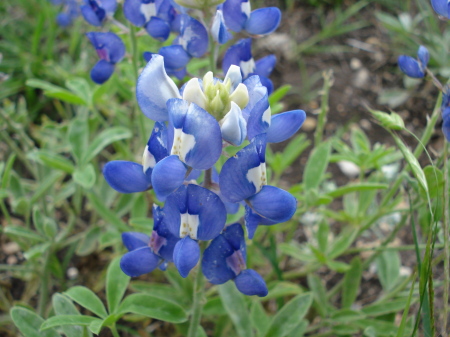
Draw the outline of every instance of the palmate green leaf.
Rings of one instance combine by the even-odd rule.
[[[105,147],[111,144],[116,141],[128,138],[130,138],[132,135],[131,131],[127,128],[123,127],[113,127],[109,129],[101,132],[89,145],[81,161],[83,164],[87,163],[100,153]]]
[[[93,187],[95,183],[96,179],[96,174],[94,166],[91,164],[89,164],[85,166],[84,167],[75,169],[75,170],[72,176],[74,181],[81,186],[86,189],[89,189]]]
[[[85,194],[91,203],[94,209],[105,221],[113,226],[117,230],[121,232],[125,231],[129,231],[129,227],[113,212],[105,206],[104,202],[93,192],[90,191]]]
[[[278,298],[287,296],[298,295],[304,293],[304,291],[300,285],[291,282],[283,281],[273,281],[269,283],[268,284],[269,294],[261,299],[261,301],[266,301],[274,298]]]
[[[316,260],[314,256],[311,252],[306,252],[299,247],[297,243],[293,242],[289,243],[282,243],[278,245],[278,247],[282,253],[283,253],[301,261],[308,262],[312,262]]]
[[[86,256],[90,254],[95,251],[95,250],[98,246],[99,237],[101,233],[101,231],[100,227],[94,226],[92,226],[78,243],[76,250],[77,255],[82,256]]]
[[[282,337],[286,336],[301,322],[303,318],[307,313],[312,303],[312,296],[309,292],[295,297],[286,304],[282,308],[272,319],[269,327],[265,335],[267,337]]]
[[[94,292],[87,288],[82,286],[74,286],[76,287],[69,288],[64,294],[71,298],[75,302],[102,318],[107,318],[108,314],[101,300],[97,296]]]
[[[250,316],[245,299],[243,294],[239,292],[233,282],[228,282],[218,286],[219,293],[223,304],[234,326],[238,336],[243,337],[252,337],[253,333]]]
[[[9,226],[5,227],[3,232],[10,235],[42,242],[46,241],[46,239],[45,238],[34,231],[23,227],[11,225],[12,226]]]
[[[72,315],[81,316],[79,312],[71,300],[65,296],[56,292],[52,297],[52,302],[53,308],[57,316],[58,315]],[[69,326],[64,325],[61,328],[64,333],[67,337],[84,337],[84,330],[86,329],[81,326]]]
[[[29,79],[26,81],[26,85],[32,87],[44,90],[44,93],[47,97],[56,98],[71,104],[80,105],[87,105],[83,98],[80,97],[68,90],[45,81],[37,79]]]
[[[356,299],[359,290],[359,286],[361,282],[362,272],[362,266],[361,261],[359,257],[356,257],[351,260],[350,268],[344,276],[342,292],[342,308],[350,308]]]
[[[152,283],[141,281],[134,281],[130,284],[130,288],[135,291],[147,293],[153,296],[168,300],[177,303],[186,309],[190,309],[191,305],[191,298],[187,298],[180,289],[176,289],[173,285],[169,284],[164,284],[152,282]]]
[[[51,329],[44,331],[40,331],[40,326],[44,321],[42,318],[32,311],[23,307],[15,306],[10,311],[10,315],[12,320],[24,337],[60,337],[60,334],[55,331],[57,330]]]
[[[101,320],[92,316],[76,315],[59,315],[51,317],[44,322],[41,326],[41,331],[55,327],[60,326],[72,325],[81,326],[89,326],[92,322],[97,321],[103,322]]]
[[[107,299],[108,309],[110,313],[115,313],[124,295],[130,280],[130,277],[123,273],[120,267],[120,257],[116,257],[110,264],[107,271],[106,282],[106,293]]]
[[[83,100],[87,105],[91,105],[92,103],[92,91],[88,82],[83,78],[74,78],[66,81],[66,87]]]
[[[181,306],[174,302],[156,297],[149,294],[144,294],[133,294],[126,297],[120,305],[116,312],[120,314],[131,313],[137,314],[173,323],[180,323],[187,320],[187,314]]]
[[[318,187],[328,166],[331,150],[331,142],[327,141],[322,143],[313,150],[307,162],[304,173],[303,178],[303,182],[306,189],[314,189]]]
[[[269,318],[265,312],[263,306],[262,308],[261,302],[257,299],[255,299],[252,303],[250,311],[250,316],[253,328],[256,329],[258,337],[262,337],[266,335],[265,334],[268,328],[269,328],[270,322]]]
[[[307,278],[308,285],[311,290],[314,297],[315,302],[315,306],[322,317],[326,317],[328,315],[329,309],[331,305],[328,300],[327,297],[326,289],[321,280],[317,275],[309,274]]]
[[[336,240],[335,239],[329,251],[328,257],[331,259],[334,259],[338,257],[347,250],[356,238],[358,234],[358,231],[350,228],[340,233]]]
[[[287,336],[288,337],[303,337],[309,324],[310,323],[306,320],[304,319],[297,324]]]
[[[212,298],[207,300],[207,301],[204,306],[202,311],[202,315],[217,316],[222,316],[227,314],[227,313],[224,307],[220,298],[221,297],[214,297]]]

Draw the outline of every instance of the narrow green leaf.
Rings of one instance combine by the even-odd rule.
[[[328,256],[330,259],[334,259],[338,257],[347,250],[356,238],[358,231],[353,229],[350,229],[340,234],[336,240],[335,239],[330,249]]]
[[[343,309],[338,311],[337,311],[332,314],[331,317],[332,320],[338,322],[342,322],[344,323],[359,319],[364,319],[365,315],[361,312],[348,309]]]
[[[125,231],[129,231],[128,227],[119,217],[108,208],[105,205],[101,199],[94,193],[88,191],[86,194],[87,197],[92,204],[94,210],[98,212],[101,217],[107,222],[114,226],[118,230],[122,232]]]
[[[369,109],[369,110],[375,118],[379,121],[382,126],[388,129],[395,130],[403,130],[405,127],[404,123],[400,115],[392,111],[391,114],[390,114],[380,111],[373,110]]]
[[[13,165],[15,161],[16,156],[14,153],[9,156],[4,169],[3,176],[2,174],[1,187],[2,189],[6,189],[8,187],[10,179],[10,176],[12,171]]]
[[[83,78],[72,78],[74,79],[67,80],[65,84],[66,84],[66,87],[83,100],[87,105],[91,105],[92,103],[92,91],[88,82]]]
[[[53,308],[57,316],[58,315],[81,315],[77,309],[71,300],[65,296],[56,292],[52,297],[52,302]],[[85,327],[84,329],[82,326],[62,326],[62,330],[67,337],[83,337]]]
[[[34,204],[38,201],[43,197],[49,194],[48,191],[53,187],[54,187],[58,180],[60,180],[66,174],[63,172],[52,172],[54,173],[48,175],[48,176],[44,177],[43,181],[40,182],[37,188],[34,193],[30,199],[30,204]]]
[[[373,183],[361,183],[359,184],[349,184],[342,187],[340,187],[332,191],[327,193],[327,195],[333,198],[336,198],[341,196],[352,192],[356,192],[372,190],[386,189],[388,186],[387,184]]]
[[[404,309],[408,301],[408,298],[400,298],[402,299],[397,299],[386,301],[379,302],[365,306],[361,310],[364,314],[372,316],[379,316],[384,315],[390,313],[397,312]]]
[[[315,260],[315,258],[311,252],[304,250],[303,250],[299,247],[297,243],[293,242],[291,243],[282,243],[278,245],[278,247],[282,253],[283,253],[301,261],[308,262],[316,261]]]
[[[317,309],[322,317],[326,317],[328,315],[328,311],[330,304],[327,299],[327,295],[325,287],[322,282],[322,281],[317,275],[309,274],[307,278],[308,285],[312,292],[316,305]]]
[[[69,173],[73,173],[75,168],[72,162],[64,157],[58,154],[53,153],[47,150],[38,150],[33,152],[29,155],[32,159],[36,158],[44,165],[51,168],[63,171]]]
[[[323,142],[313,150],[307,162],[304,173],[303,177],[303,181],[306,189],[314,189],[318,187],[328,166],[330,156],[331,148],[331,142]]]
[[[312,303],[312,297],[310,293],[299,295],[291,300],[285,305],[282,308],[272,319],[269,327],[265,337],[282,337],[286,336],[300,323],[303,318],[307,313]]]
[[[82,161],[83,163],[87,163],[91,160],[98,154],[107,146],[119,140],[130,138],[132,135],[131,131],[127,128],[123,127],[113,127],[100,133],[91,143],[84,154]]]
[[[411,287],[404,310],[398,332],[397,333],[396,337],[402,337],[405,335],[405,331],[408,317],[409,315],[409,311],[411,303],[412,297],[413,299],[413,294],[415,286],[415,278],[414,276]]]
[[[20,237],[38,241],[42,242],[46,240],[44,237],[33,231],[24,227],[14,226],[11,225],[4,228],[4,233]]]
[[[400,268],[400,261],[399,252],[391,250],[382,252],[376,259],[377,273],[381,283],[383,287],[383,289],[388,290],[392,289],[396,284],[400,276],[399,272]]]
[[[71,298],[74,301],[80,305],[94,313],[100,317],[104,318],[108,316],[108,314],[103,304],[94,292],[87,288],[82,286],[74,286],[76,287],[69,288],[64,294]]]
[[[86,105],[86,102],[81,98],[74,94],[68,90],[45,81],[37,79],[29,79],[26,81],[26,85],[31,87],[38,88],[44,90],[44,94],[49,97],[56,98],[69,103],[79,105]]]
[[[77,246],[76,251],[77,255],[82,256],[86,256],[90,254],[96,250],[98,246],[99,237],[101,233],[101,231],[100,227],[96,226],[92,226],[91,228],[87,230],[85,234],[79,242]]]
[[[269,104],[272,105],[273,105],[278,102],[288,94],[292,87],[291,85],[283,85],[272,93],[269,98]]]
[[[121,314],[132,313],[141,315],[173,323],[180,323],[187,320],[187,314],[181,306],[174,302],[163,299],[147,294],[133,294],[126,297],[120,305],[116,312]]]
[[[241,337],[252,337],[253,335],[250,316],[243,294],[238,291],[235,285],[231,281],[226,283],[218,286],[219,293],[223,304],[230,318],[233,323],[237,333]]]
[[[250,316],[253,328],[257,331],[259,337],[261,337],[265,336],[266,332],[270,325],[270,321],[269,318],[265,312],[263,307],[258,299],[255,299],[251,305]]]
[[[78,165],[82,165],[81,158],[85,155],[88,144],[89,132],[88,123],[86,117],[81,115],[71,121],[69,126],[68,133],[68,139],[71,146],[72,153]]]
[[[95,183],[96,179],[96,173],[94,168],[92,164],[89,164],[85,166],[84,167],[75,169],[73,176],[74,181],[81,186],[86,189],[89,189],[93,187]]]
[[[130,277],[123,273],[120,267],[120,257],[116,257],[110,264],[107,271],[106,282],[106,293],[107,299],[108,309],[110,313],[115,313],[118,306],[124,295],[130,280]]]
[[[45,331],[40,331],[40,326],[44,321],[42,318],[32,311],[23,307],[15,306],[10,311],[10,315],[12,320],[21,333],[26,337],[60,337],[56,330],[52,329]]]
[[[309,324],[310,323],[306,320],[304,319],[300,321],[288,335],[288,337],[303,337]]]
[[[103,322],[105,321],[99,320],[95,320],[90,323],[89,327],[88,327],[91,332],[97,335],[99,334],[103,326]]]
[[[77,315],[60,315],[51,317],[44,322],[41,326],[41,330],[45,330],[51,328],[59,326],[71,325],[82,326],[89,326],[92,322],[97,321],[103,321],[97,318],[89,316]]]
[[[350,308],[356,299],[359,287],[361,281],[362,271],[362,266],[361,261],[359,257],[356,257],[351,260],[350,268],[344,276],[342,294],[342,308]]]
[[[221,297],[214,297],[212,298],[207,300],[202,310],[202,315],[207,316],[222,316],[227,314],[227,313],[224,307],[220,298]]]

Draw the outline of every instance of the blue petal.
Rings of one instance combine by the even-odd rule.
[[[235,251],[228,241],[227,241],[223,235],[219,235],[214,239],[206,249],[203,254],[202,263],[202,271],[208,281],[214,284],[222,284],[235,277],[236,276],[232,269],[227,265],[226,260],[228,257],[232,255]]]
[[[265,282],[263,278],[255,271],[251,269],[248,269],[241,272],[234,280],[237,288],[240,292],[244,294],[249,296],[256,295],[260,297],[264,297],[268,294],[268,290]]]
[[[227,73],[231,65],[236,65],[241,67],[241,62],[246,62],[252,59],[251,46],[251,38],[246,38],[248,39],[243,39],[239,40],[236,44],[232,45],[225,53],[222,63],[222,68],[224,73]]]
[[[243,115],[247,122],[251,112],[257,103],[267,95],[267,87],[263,86],[260,80],[260,76],[254,75],[247,78],[243,83],[247,88],[249,96],[249,101],[247,105],[243,110]]]
[[[223,13],[226,25],[230,29],[236,32],[240,32],[243,28],[247,20],[247,15],[242,12],[242,3],[249,1],[235,0],[228,0],[223,3]]]
[[[105,10],[101,8],[97,5],[95,1],[89,1],[88,4],[80,6],[81,12],[85,20],[90,24],[96,26],[101,26],[104,19],[105,19],[106,15],[106,14]]]
[[[443,111],[442,115],[443,121],[442,130],[447,141],[450,142],[450,107],[446,107]]]
[[[420,46],[417,54],[421,64],[423,70],[427,67],[430,57],[428,49],[424,46]]]
[[[180,38],[184,41],[184,45],[187,52],[193,57],[202,57],[206,52],[208,50],[209,42],[208,34],[206,28],[197,20],[185,14],[184,13],[181,22],[181,29]]]
[[[200,256],[200,247],[196,241],[187,236],[179,241],[177,243],[174,250],[173,260],[176,267],[180,274],[183,278],[187,277],[190,271],[195,267],[199,260]]]
[[[250,34],[255,35],[265,35],[271,33],[278,28],[281,20],[281,12],[278,8],[274,7],[269,7],[265,8],[261,8],[251,12],[250,17],[246,22],[244,27],[246,31]]]
[[[156,54],[157,53],[148,52],[144,52],[143,55],[143,57],[147,63],[151,60],[152,56]]]
[[[294,110],[292,111],[286,112],[272,116],[270,126],[267,130],[267,142],[276,143],[286,140],[296,133],[300,128],[305,121],[306,115],[303,110]]]
[[[164,41],[169,37],[170,33],[170,27],[168,23],[162,19],[157,17],[152,17],[148,23],[147,24],[145,28],[149,35],[153,37],[153,38],[163,42]]]
[[[152,182],[153,188],[159,200],[164,201],[166,198],[168,196],[176,190],[183,184],[187,169],[184,163],[179,160],[178,156],[172,155],[163,159],[157,163],[153,170],[152,175]]]
[[[268,220],[268,219],[262,217],[253,211],[250,207],[246,205],[245,208],[245,225],[247,229],[248,237],[250,239],[252,239],[258,226],[260,225],[264,225],[268,226],[276,224],[278,222]]]
[[[154,128],[150,137],[147,144],[149,152],[154,156],[156,163],[157,163],[169,155],[167,147],[167,128],[165,124],[160,122],[155,122]]]
[[[444,17],[449,18],[449,5],[448,0],[431,0],[431,4],[433,8],[437,14]]]
[[[159,51],[159,54],[164,57],[164,64],[166,68],[175,69],[179,69],[184,67],[187,65],[191,58],[181,45],[173,45],[171,46],[162,47]]]
[[[154,205],[153,210],[154,225],[153,230],[157,232],[159,236],[166,238],[166,243],[159,249],[158,254],[165,260],[169,262],[173,262],[173,254],[174,248],[176,244],[180,239],[172,234],[169,229],[167,225],[164,221],[165,214],[163,210],[158,206]]]
[[[297,205],[296,199],[289,193],[276,187],[266,185],[262,187],[261,191],[247,199],[248,202],[253,210],[261,216],[267,219],[278,223],[287,221],[294,215]]]
[[[223,14],[221,10],[217,10],[216,13],[211,29],[211,33],[215,41],[219,43],[219,44],[223,44],[225,43],[232,38],[232,35],[228,32],[224,22]]]
[[[228,242],[235,251],[240,250],[245,260],[246,260],[246,249],[244,232],[241,225],[239,223],[235,223],[226,227],[222,235],[226,238]]]
[[[223,166],[219,176],[219,182],[221,194],[226,201],[236,203],[248,198],[256,193],[256,187],[247,177],[249,170],[259,166],[261,163],[261,159],[255,142],[253,142],[241,150],[234,156],[228,159]]]
[[[114,71],[115,67],[114,64],[111,63],[104,60],[99,60],[93,68],[91,69],[90,76],[92,80],[93,81],[98,84],[102,84],[108,80],[112,75]]]
[[[123,233],[122,234],[122,240],[125,247],[130,251],[136,250],[136,249],[144,247],[148,247],[148,245],[150,241],[150,237],[147,235],[142,233],[136,232],[125,232]]]
[[[167,106],[169,110],[169,116],[173,125],[177,129],[181,129],[183,134],[193,136],[195,140],[194,146],[185,153],[184,148],[180,155],[184,157],[184,162],[190,167],[203,170],[212,167],[220,157],[222,150],[222,138],[219,124],[214,117],[194,103],[189,104],[186,101],[178,99],[172,99],[167,102]],[[185,107],[188,107],[187,112]]]
[[[168,77],[164,68],[164,58],[159,55],[153,55],[151,59],[142,72],[138,79],[136,91],[137,101],[143,113],[149,118],[158,121],[167,121],[169,118],[166,103],[170,98],[180,98],[178,89],[173,81]]]
[[[124,57],[125,53],[125,46],[120,37],[113,33],[109,32],[104,33],[102,32],[90,32],[85,34],[90,40],[93,46],[95,47],[100,58],[110,62],[114,64],[120,61]]]
[[[65,13],[59,13],[57,16],[56,21],[58,25],[62,27],[66,27],[72,24],[72,18],[69,14]]]
[[[103,169],[103,173],[108,184],[117,191],[123,193],[132,193],[146,191],[151,187],[151,181],[150,177],[143,173],[143,166],[134,162],[124,161],[113,161],[107,163]]]
[[[225,225],[226,219],[226,210],[224,205],[220,198],[214,193],[207,189],[197,185],[189,184],[187,188],[187,205],[189,214],[197,214],[199,217],[199,225],[197,235],[197,239],[205,241],[210,240],[219,235]]]
[[[271,74],[275,66],[276,62],[276,56],[274,55],[269,55],[267,56],[262,58],[255,62],[255,74],[260,76],[269,77]]]
[[[123,5],[123,10],[125,18],[134,25],[140,27],[144,25],[146,21],[146,17],[142,14],[140,10],[142,2],[141,0],[125,0],[124,4]]]
[[[263,86],[267,88],[267,92],[269,96],[272,94],[274,88],[273,85],[272,81],[267,77],[263,76],[260,76],[260,80]]]
[[[235,103],[231,101],[231,109],[224,117],[220,122],[221,124],[221,128],[222,138],[226,141],[233,145],[238,146],[242,144],[246,137],[247,133],[247,123],[243,117],[242,112],[239,106]]]
[[[417,60],[409,56],[404,55],[400,55],[398,59],[398,64],[400,68],[401,71],[408,76],[414,78],[422,78],[426,75],[425,74],[422,70]]]
[[[269,102],[267,92],[253,107],[249,113],[247,124],[247,136],[249,140],[251,140],[258,135],[262,134],[266,132],[270,125],[271,118],[271,114]]]
[[[179,80],[183,80],[183,79],[187,74],[187,70],[186,68],[178,69],[172,69],[168,68],[170,69],[166,69],[168,75],[176,77]]]
[[[115,0],[101,0],[101,6],[108,14],[112,14],[116,11],[117,5],[117,1]]]
[[[158,265],[160,261],[160,257],[156,255],[151,251],[150,247],[143,247],[127,253],[123,256],[120,262],[120,266],[123,272],[129,276],[136,277],[150,272],[154,270]]]

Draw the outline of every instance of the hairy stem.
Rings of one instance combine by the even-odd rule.
[[[201,270],[201,266],[200,262],[197,268],[197,272],[194,283],[193,294],[193,298],[192,313],[187,337],[196,337],[197,335],[198,327],[200,323],[204,301],[204,278]]]

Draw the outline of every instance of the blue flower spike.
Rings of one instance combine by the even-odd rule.
[[[398,64],[401,71],[408,76],[414,78],[421,78],[425,77],[426,73],[426,69],[429,61],[429,53],[426,47],[420,46],[418,50],[417,59],[411,57],[406,55],[400,55],[398,59]]]
[[[448,0],[431,0],[431,4],[436,13],[443,19],[450,19],[450,4]]]
[[[125,46],[121,39],[115,34],[111,32],[104,33],[102,32],[90,32],[86,34],[95,49],[100,59],[92,69],[90,74],[93,81],[98,84],[102,84],[109,79],[114,71],[115,65],[116,63],[120,62],[125,55]]]
[[[116,0],[85,0],[83,5],[81,7],[81,12],[85,20],[90,24],[96,26],[101,26],[107,18],[108,16],[112,16],[117,8],[117,4]]]
[[[281,11],[275,7],[262,8],[251,12],[250,0],[226,0],[223,5],[223,11],[225,22],[228,28],[236,32],[240,32],[242,30],[246,31],[248,34],[257,36],[266,35],[271,33],[278,28],[281,20]]]
[[[190,184],[186,186],[184,184],[167,198],[164,209],[165,216],[164,221],[171,233],[175,236],[181,239],[175,246],[173,258],[175,264],[182,277],[186,277],[190,271],[197,263],[200,257],[200,249],[196,240],[208,241],[219,235],[225,225],[226,217],[226,210],[224,205],[220,198],[214,193],[207,189],[196,185]]]
[[[262,297],[268,295],[268,289],[262,277],[255,271],[251,269],[247,269],[246,262],[246,249],[244,233],[240,224],[236,223],[225,228],[222,234],[216,237],[205,251],[202,260],[202,270],[208,281],[214,284],[222,284],[233,279],[239,291],[248,296],[256,295]]]
[[[176,245],[179,239],[170,233],[163,221],[163,212],[156,204],[153,208],[154,226],[151,238],[145,234],[134,232],[128,232],[122,233],[122,239],[125,246],[129,251],[122,258],[120,264],[122,271],[129,276],[136,277],[150,272],[159,266],[163,270],[167,264],[173,261],[173,253]]]

